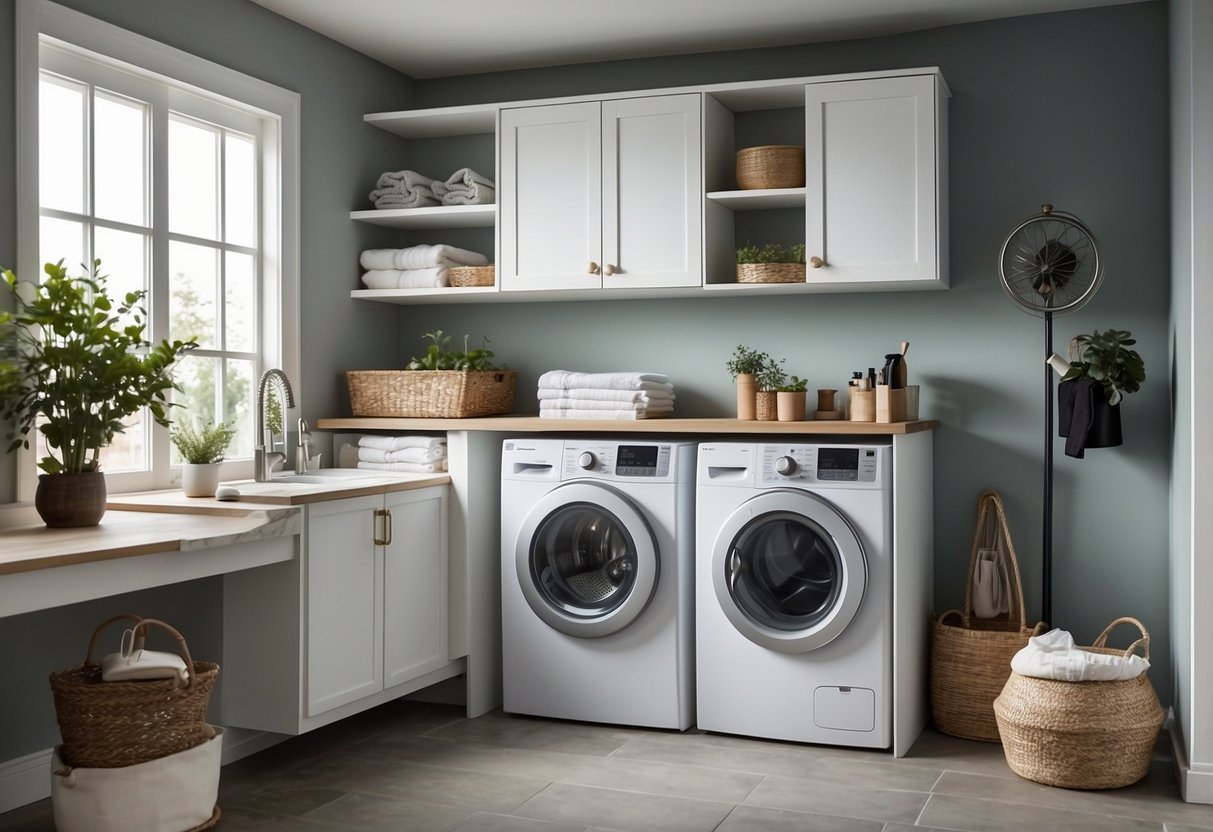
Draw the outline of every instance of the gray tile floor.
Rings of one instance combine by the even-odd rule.
[[[222,769],[219,830],[298,831],[602,832],[606,830],[678,832],[800,832],[903,832],[930,829],[1006,832],[1151,830],[1158,832],[1213,829],[1213,807],[1183,804],[1174,785],[1169,760],[1159,757],[1144,781],[1119,791],[1086,792],[1049,788],[1018,778],[1007,768],[1000,746],[949,738],[928,729],[902,761],[885,753],[745,739],[694,731],[683,733],[584,724],[492,714],[468,721],[456,707],[401,701],[293,739]],[[0,816],[0,831],[41,832],[54,829],[48,800]]]

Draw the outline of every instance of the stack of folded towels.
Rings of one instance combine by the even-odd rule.
[[[420,435],[364,435],[359,438],[357,468],[362,469],[414,473],[431,473],[447,471],[447,442],[446,438]]]
[[[366,270],[361,280],[368,289],[420,288],[443,287],[449,285],[448,268],[455,266],[486,266],[489,260],[479,253],[445,245],[421,245],[402,249],[375,249],[362,251],[359,264]]]
[[[672,414],[675,396],[673,385],[664,374],[641,372],[585,373],[557,370],[544,373],[538,381],[539,416],[546,419],[601,419],[630,420],[666,417]]]
[[[495,182],[470,168],[465,167],[458,170],[444,181],[436,180],[412,170],[383,172],[369,196],[376,209],[416,208],[445,205],[491,204],[495,202]]]

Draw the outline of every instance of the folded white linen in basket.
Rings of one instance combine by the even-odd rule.
[[[444,182],[434,182],[431,187],[433,193],[446,205],[475,204],[491,204],[495,202],[495,182],[470,168],[462,168],[455,172]]]
[[[444,287],[449,285],[449,273],[447,267],[401,270],[368,270],[362,277],[362,282],[370,289],[425,288]]]
[[[664,374],[641,372],[586,373],[563,370],[554,370],[543,373],[538,380],[538,387],[558,389],[585,388],[638,391],[642,390],[665,389],[661,387],[655,388],[651,385],[670,385],[669,378]]]
[[[360,264],[364,270],[405,270],[420,269],[444,266],[481,266],[488,265],[488,258],[480,253],[447,245],[420,245],[401,249],[373,249],[363,251],[360,256]]]
[[[410,435],[375,435],[361,435],[358,444],[360,448],[376,448],[386,450],[400,450],[406,448],[422,448],[430,450],[443,449],[447,448],[447,440],[445,436]]]
[[[1076,647],[1073,637],[1067,630],[1054,629],[1044,634],[1030,638],[1027,645],[1016,653],[1011,660],[1011,669],[1020,675],[1071,682],[1088,681],[1110,681],[1132,679],[1144,673],[1149,667],[1149,661],[1136,653],[1127,657],[1092,652]]]
[[[653,389],[631,390],[617,390],[597,388],[567,388],[567,389],[540,387],[537,392],[537,397],[540,401],[563,398],[621,403],[641,402],[662,403],[672,402],[676,398],[673,392],[673,385],[663,385],[650,382],[645,385],[653,385]]]
[[[447,461],[443,459],[435,462],[421,463],[402,462],[382,463],[359,461],[357,465],[357,469],[385,471],[404,473],[435,473],[447,471]]]
[[[550,409],[546,410],[541,409],[539,415],[540,419],[575,419],[598,420],[637,420],[649,418],[659,418],[668,417],[671,411],[652,412],[654,411],[612,410]]]
[[[660,403],[604,401],[600,400],[563,398],[561,399],[546,399],[539,402],[540,416],[549,411],[566,410],[606,411],[622,411],[629,410],[638,412],[659,413],[669,413],[673,411],[673,400]]]
[[[395,450],[362,447],[358,448],[358,462],[391,463],[399,462],[418,463],[427,463],[446,459],[447,455],[446,446],[439,446],[433,449],[412,447]]]

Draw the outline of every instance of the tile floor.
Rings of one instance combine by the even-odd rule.
[[[1119,832],[1131,830],[1174,832],[1213,828],[1213,807],[1182,803],[1173,782],[1169,760],[1159,756],[1145,780],[1125,789],[1095,793],[1044,787],[1016,777],[1007,767],[999,746],[949,738],[928,729],[904,760],[883,753],[745,739],[693,731],[684,733],[581,724],[494,714],[468,721],[456,707],[400,701],[291,740],[223,768],[221,782],[222,832],[337,832],[438,832],[642,832],[801,832],[907,832],[912,829],[973,830],[983,832]],[[54,829],[48,800],[0,815],[0,831],[47,832]]]

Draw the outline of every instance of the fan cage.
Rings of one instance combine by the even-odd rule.
[[[1098,289],[1103,277],[1103,263],[1096,240],[1086,225],[1072,215],[1047,208],[1043,212],[1026,219],[1014,228],[1004,242],[999,255],[999,272],[1004,292],[1020,307],[1034,315],[1064,314],[1076,311],[1088,302]]]

